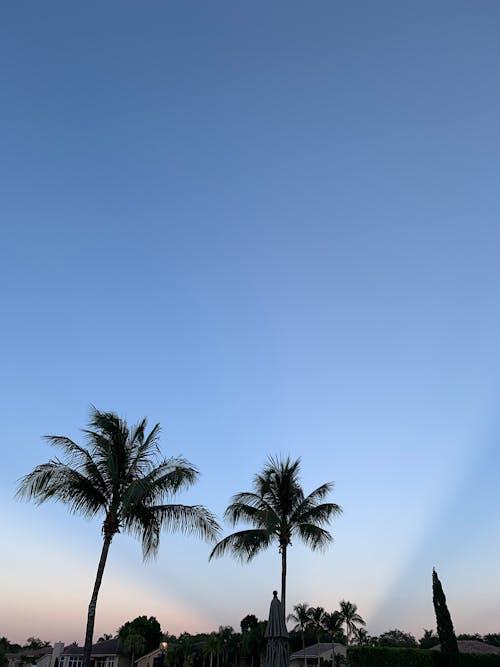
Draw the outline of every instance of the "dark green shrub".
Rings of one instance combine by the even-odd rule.
[[[348,663],[349,667],[434,667],[434,663],[433,658],[429,651],[417,649],[394,648],[384,647],[348,647]]]
[[[500,654],[474,654],[460,654],[459,659],[459,667],[500,667]]]
[[[348,647],[348,667],[500,667],[500,654],[448,654],[429,650],[380,647]]]

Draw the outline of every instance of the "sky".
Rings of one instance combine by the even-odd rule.
[[[493,0],[261,2],[96,1],[35,3],[18,0],[0,8],[0,263],[2,294],[2,407],[0,634],[20,643],[33,634],[47,641],[83,642],[86,615],[101,545],[100,520],[88,521],[55,504],[36,505],[13,499],[19,478],[55,454],[41,436],[60,433],[81,442],[91,404],[135,423],[143,417],[162,426],[161,448],[165,455],[183,455],[200,469],[200,481],[177,501],[204,504],[221,518],[233,494],[248,489],[269,455],[301,457],[301,479],[306,494],[327,480],[336,483],[331,497],[344,511],[330,526],[335,544],[320,554],[294,542],[289,552],[287,607],[303,602],[333,611],[342,598],[356,603],[371,635],[398,628],[421,637],[424,628],[435,628],[431,584],[432,567],[438,570],[457,632],[500,632],[499,530],[500,248],[500,90],[498,84],[500,5]],[[245,566],[227,557],[208,563],[209,546],[195,538],[164,533],[157,560],[143,564],[140,543],[122,533],[113,541],[98,603],[95,638],[140,615],[155,616],[168,633],[213,631],[223,624],[236,628],[249,612],[265,620],[274,589],[280,586],[280,554],[272,548]]]

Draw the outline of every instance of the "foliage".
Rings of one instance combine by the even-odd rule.
[[[146,641],[144,637],[140,634],[133,632],[129,633],[131,634],[127,634],[123,642],[123,650],[126,655],[131,655],[131,663],[133,666],[134,658],[138,658],[146,653]]]
[[[483,639],[485,642],[495,646],[500,646],[500,633],[490,633],[485,635],[484,635]]]
[[[212,667],[213,663],[213,658],[220,653],[221,645],[221,641],[219,635],[215,632],[211,632],[208,636],[205,641],[202,648],[202,652],[204,656],[209,656],[209,661],[210,667]]]
[[[500,667],[500,655],[496,654],[449,654],[428,650],[385,647],[348,647],[348,661],[349,667]]]
[[[432,577],[433,585],[433,601],[436,617],[437,631],[440,641],[442,652],[446,653],[457,654],[458,650],[457,640],[454,631],[451,616],[447,607],[445,595],[442,586],[435,569],[433,569]]]
[[[266,641],[264,635],[267,624],[267,621],[259,621],[257,625],[250,630],[242,634],[241,643],[241,654],[250,659],[250,664],[255,666],[260,664],[260,659],[266,648]]]
[[[430,651],[433,655],[434,661],[436,667],[500,667],[500,655],[496,654],[485,654],[463,653],[454,654],[446,653],[442,653],[439,651]]]
[[[419,640],[419,648],[426,649],[431,648],[439,643],[439,638],[432,629],[424,629],[424,634]]]
[[[158,445],[160,428],[158,424],[146,435],[147,420],[143,419],[139,424],[131,428],[114,413],[105,413],[93,408],[88,429],[83,429],[89,447],[80,446],[66,436],[46,436],[47,440],[62,451],[65,461],[56,458],[38,466],[30,473],[20,480],[17,496],[34,500],[38,504],[51,500],[61,501],[68,506],[70,511],[91,518],[102,515],[103,546],[88,611],[83,661],[83,667],[90,667],[90,657],[98,595],[111,541],[118,532],[127,532],[142,539],[143,555],[145,559],[158,553],[161,527],[196,534],[206,539],[214,539],[219,528],[214,516],[203,507],[170,504],[171,499],[179,491],[189,487],[197,480],[198,470],[184,458],[162,458]]]
[[[348,601],[342,600],[340,602],[340,610],[338,613],[346,627],[347,644],[351,644],[351,637],[356,635],[359,626],[365,626],[365,622],[361,616],[357,612],[357,605]]]
[[[254,527],[233,533],[221,540],[213,549],[209,558],[219,557],[227,553],[248,562],[260,552],[273,544],[277,545],[282,561],[281,592],[281,600],[284,616],[286,608],[286,568],[287,548],[292,545],[292,537],[297,537],[313,549],[325,548],[333,539],[325,527],[333,517],[341,513],[341,508],[337,504],[321,502],[333,488],[333,483],[325,483],[305,497],[299,478],[300,468],[300,459],[293,461],[288,457],[284,460],[270,457],[263,470],[253,478],[253,491],[236,493],[232,498],[232,502],[227,508],[224,515],[234,528],[240,521],[247,522]]]
[[[129,654],[134,653],[137,658],[157,648],[158,648],[163,636],[160,624],[154,616],[148,617],[144,614],[132,620],[127,622],[119,628],[117,634],[124,644],[125,651]],[[142,649],[138,637],[143,639]]]
[[[356,647],[350,646],[347,654],[349,667],[434,667],[433,657],[430,651],[424,651],[417,649],[409,649],[385,647]]]
[[[299,603],[293,606],[293,612],[288,615],[286,620],[295,624],[292,630],[294,632],[300,632],[302,643],[302,649],[305,650],[305,632],[310,622],[309,609],[309,605],[306,603]]]
[[[254,614],[249,614],[243,618],[240,623],[240,627],[242,632],[246,631],[251,630],[257,626],[259,622],[257,618]]]
[[[41,640],[39,637],[34,637],[32,636],[27,638],[26,642],[23,648],[31,649],[35,650],[43,648],[49,646],[51,642]]]
[[[404,632],[398,629],[394,629],[381,634],[378,639],[378,645],[382,647],[407,648],[417,648],[418,646],[416,639],[412,634]]]
[[[22,648],[20,644],[10,642],[7,637],[3,636],[0,639],[0,651],[3,651],[3,653],[7,653],[11,652],[13,653],[18,651]]]
[[[378,646],[378,637],[376,637],[369,635],[365,628],[359,628],[357,631],[355,640],[357,645],[362,646]]]
[[[316,640],[319,644],[322,634],[324,630],[324,625],[326,614],[325,609],[320,606],[316,607],[309,607],[307,613],[309,620],[308,624],[310,629],[316,634]]]

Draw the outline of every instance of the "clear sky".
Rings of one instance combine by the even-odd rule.
[[[333,499],[345,512],[332,526],[336,544],[322,555],[294,544],[289,556],[288,601],[335,609],[342,598],[356,602],[371,635],[397,627],[421,636],[423,628],[435,627],[431,594],[432,566],[440,574],[457,632],[500,632],[499,525],[500,251],[500,39],[500,5],[496,0],[303,2],[163,1],[16,2],[0,9],[1,125],[0,196],[2,299],[2,450],[0,511],[2,518],[0,634],[21,642],[34,633],[49,641],[83,641],[85,619],[100,548],[100,524],[69,515],[64,507],[14,502],[16,480],[55,453],[40,437],[54,432],[79,439],[92,404],[135,422],[143,416],[161,424],[163,453],[184,455],[201,469],[200,482],[179,501],[204,503],[220,517],[234,492],[246,490],[269,454],[301,456],[305,492],[328,480],[336,483]],[[98,606],[96,637],[141,614],[155,615],[168,632],[212,630],[253,613],[264,619],[281,574],[278,551],[268,551],[246,567],[226,558],[208,564],[209,546],[192,539],[164,534],[157,562],[142,564],[140,543],[120,534],[113,543]]]

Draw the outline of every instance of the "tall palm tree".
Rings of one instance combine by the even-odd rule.
[[[120,531],[131,533],[141,539],[144,559],[155,556],[158,551],[161,528],[197,534],[202,538],[212,540],[216,537],[219,527],[213,515],[205,507],[163,503],[171,500],[177,492],[192,485],[198,477],[198,470],[184,458],[162,458],[158,445],[160,429],[159,423],[146,435],[147,420],[143,419],[139,424],[131,428],[114,413],[100,411],[92,407],[88,429],[83,429],[87,442],[87,447],[80,446],[66,436],[45,436],[49,442],[62,450],[65,461],[56,458],[38,466],[19,481],[17,497],[32,499],[39,504],[51,499],[67,504],[70,511],[88,517],[103,516],[102,530],[103,544],[94,585],[88,610],[83,661],[83,667],[89,667],[97,599],[112,538]]]
[[[347,644],[351,644],[351,636],[357,634],[358,626],[365,626],[365,622],[361,616],[357,612],[357,605],[348,601],[341,600],[339,613],[346,627]]]
[[[299,603],[293,606],[293,612],[287,615],[287,621],[295,623],[292,631],[296,632],[300,631],[302,640],[302,647],[305,652],[305,632],[310,623],[309,606],[307,603]]]
[[[299,480],[300,458],[292,462],[288,456],[284,461],[270,457],[263,470],[253,478],[253,491],[237,493],[223,515],[234,526],[240,521],[246,521],[255,527],[228,535],[214,546],[209,558],[218,557],[228,552],[237,557],[248,562],[258,553],[272,544],[277,544],[281,559],[281,600],[284,619],[286,603],[287,548],[292,545],[292,537],[297,537],[313,549],[324,548],[334,539],[324,527],[336,515],[341,514],[341,508],[333,503],[321,502],[333,488],[333,483],[324,483],[305,497]]]

